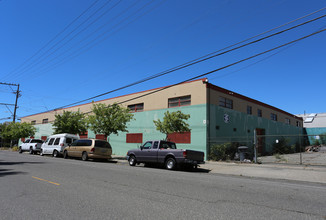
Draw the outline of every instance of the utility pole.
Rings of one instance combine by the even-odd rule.
[[[18,99],[20,94],[18,93],[20,93],[19,88],[20,85],[18,84],[17,88],[16,97],[14,111],[13,118],[13,122],[15,122],[16,116],[17,105]]]
[[[17,86],[17,91],[12,93],[16,94],[16,97],[15,104],[0,103],[2,105],[12,105],[16,106],[14,107],[13,122],[15,122],[16,118],[16,111],[18,107],[17,105],[18,101],[19,96],[20,98],[20,93],[19,89],[20,85],[18,84],[8,83],[4,83],[0,82],[0,84],[4,85],[13,86]]]

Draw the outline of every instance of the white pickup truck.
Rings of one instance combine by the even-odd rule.
[[[29,151],[30,154],[37,154],[35,153],[40,152],[42,144],[43,144],[43,140],[39,139],[26,139],[19,147],[19,151],[17,152],[22,153],[24,151]]]

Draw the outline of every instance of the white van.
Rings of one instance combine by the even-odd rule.
[[[53,156],[54,157],[58,157],[58,156],[63,154],[63,149],[70,144],[71,144],[76,140],[80,139],[77,135],[69,134],[65,133],[63,134],[58,134],[49,136],[46,141],[42,144],[40,154],[42,156],[46,154],[49,154]]]

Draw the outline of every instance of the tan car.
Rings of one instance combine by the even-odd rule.
[[[63,156],[65,159],[71,157],[75,157],[80,158],[84,161],[88,160],[89,158],[94,159],[111,159],[112,151],[112,149],[110,145],[107,141],[96,139],[79,139],[74,142],[69,146],[64,149]]]

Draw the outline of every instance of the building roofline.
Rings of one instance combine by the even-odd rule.
[[[260,105],[270,109],[272,109],[279,112],[295,118],[299,120],[303,121],[302,117],[298,117],[298,116],[292,114],[280,109],[265,103],[259,101],[248,97],[240,94],[223,88],[212,84],[211,83],[207,83],[207,87],[225,94],[230,95],[243,100],[248,101],[252,103]]]
[[[166,86],[164,86],[152,89],[142,91],[128,94],[114,97],[97,101],[94,101],[94,103],[96,103],[106,101],[113,99],[119,98],[132,95],[148,92],[165,88],[174,86],[175,85],[180,85],[194,82],[199,81],[203,81],[203,82],[208,78],[200,78],[200,79],[184,82],[180,84],[174,84]],[[93,102],[88,102],[86,103],[77,105],[64,108],[59,108],[51,110],[38,113],[25,116],[19,118],[25,118],[42,114],[46,113],[55,112],[59,110],[63,110],[71,108],[74,108],[90,104]]]

